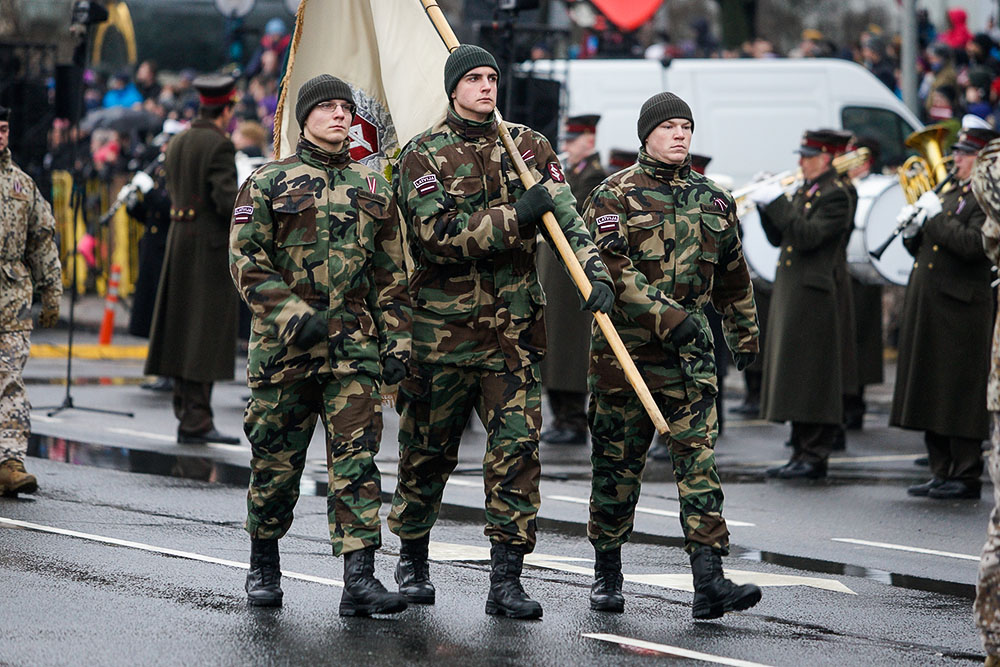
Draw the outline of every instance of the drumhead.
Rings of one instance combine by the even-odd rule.
[[[906,203],[905,196],[897,177],[878,175],[878,179],[869,186],[870,202],[866,210],[862,229],[866,253],[876,249],[891,236],[897,225],[896,218]],[[877,272],[889,283],[897,285],[906,285],[913,266],[913,258],[902,245],[901,238],[896,238],[888,247],[880,259],[875,259],[869,255],[870,262]],[[877,177],[873,175],[858,183],[859,199],[859,216],[861,212],[860,199],[862,187],[868,181]]]
[[[771,245],[767,239],[761,223],[760,215],[756,205],[751,204],[745,211],[741,211],[740,218],[742,233],[741,239],[745,258],[752,273],[769,283],[773,283],[775,279],[777,266],[780,254],[780,248]]]

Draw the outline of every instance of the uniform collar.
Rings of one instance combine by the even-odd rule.
[[[342,168],[351,162],[348,143],[346,140],[341,151],[334,153],[326,151],[304,137],[300,134],[295,154],[305,163],[318,168]]]
[[[668,183],[674,181],[685,181],[690,174],[691,168],[691,157],[689,153],[686,157],[684,161],[679,165],[668,164],[654,158],[645,151],[645,149],[641,149],[639,153],[638,160],[641,167],[647,174],[656,179]]]
[[[836,170],[831,164],[830,168],[823,172],[817,177],[810,181],[805,181],[805,185],[814,185],[822,186],[832,181],[838,175]]]
[[[490,137],[494,138],[498,136],[498,131],[496,122],[495,113],[491,113],[485,121],[473,121],[462,117],[457,114],[452,107],[449,107],[446,119],[446,122],[452,130],[464,138],[470,141],[474,141],[486,137]]]
[[[10,150],[9,146],[0,153],[0,170],[6,171],[11,169],[12,163],[12,159]]]
[[[212,129],[224,136],[228,136],[214,121],[204,118],[197,118],[192,121],[190,127],[195,128]]]

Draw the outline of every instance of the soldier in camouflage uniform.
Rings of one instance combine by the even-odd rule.
[[[253,314],[247,374],[252,393],[245,415],[245,432],[253,448],[246,528],[251,537],[251,566],[246,585],[251,605],[281,605],[278,540],[290,529],[309,442],[319,414],[326,429],[329,480],[328,521],[334,556],[345,555],[343,594],[339,614],[349,616],[400,612],[408,606],[401,594],[388,592],[374,576],[374,554],[380,545],[380,476],[375,461],[382,432],[381,387],[398,383],[404,377],[410,350],[411,319],[398,210],[392,187],[378,172],[350,159],[348,134],[355,108],[350,86],[338,78],[323,74],[304,83],[298,94],[295,117],[303,131],[294,155],[261,167],[248,179],[237,196],[230,238],[230,258],[233,280]]]
[[[591,194],[584,215],[618,290],[612,319],[669,425],[668,443],[680,499],[681,523],[694,574],[694,618],[718,618],[728,611],[746,609],[760,601],[761,589],[752,585],[737,586],[723,577],[721,556],[728,553],[728,530],[722,514],[723,495],[713,455],[718,423],[715,399],[718,390],[712,336],[704,309],[710,301],[723,318],[726,342],[741,370],[756,357],[758,330],[751,283],[739,240],[736,207],[730,193],[691,169],[690,145],[694,124],[689,106],[677,96],[664,91],[646,100],[639,115],[638,136],[643,147],[637,163],[609,177]],[[593,609],[619,613],[623,611],[621,547],[630,538],[643,470],[655,427],[639,400],[630,390],[621,367],[601,331],[594,326],[591,345],[589,426],[591,431],[593,474],[588,535],[595,549],[595,579],[589,600]]]
[[[435,592],[426,568],[429,533],[437,517],[446,481],[456,465],[461,434],[474,408],[487,431],[487,449],[483,465],[486,496],[486,533],[492,544],[492,567],[486,612],[521,618],[540,618],[542,607],[526,595],[519,582],[523,558],[535,545],[535,518],[540,502],[538,444],[541,417],[538,363],[545,353],[544,296],[534,269],[538,224],[546,210],[553,212],[594,287],[586,309],[609,311],[613,297],[610,279],[579,216],[558,161],[546,138],[524,126],[510,125],[514,141],[538,183],[526,191],[500,143],[494,112],[499,71],[492,55],[478,47],[463,45],[450,55],[445,68],[445,88],[452,100],[446,119],[413,139],[403,151],[398,171],[398,194],[415,266],[409,283],[414,313],[412,370],[400,388],[398,406],[401,415],[398,481],[388,525],[403,541],[396,577],[402,593],[414,602],[433,603]]]
[[[987,529],[987,537],[982,551],[977,582],[977,593],[974,605],[974,616],[987,657],[985,664],[989,667],[1000,667],[1000,309],[993,325],[986,403],[991,423],[990,449],[987,468],[993,487],[994,506]],[[1000,264],[1000,192],[995,186],[1000,175],[1000,141],[996,140],[988,144],[974,166],[971,183],[972,190],[980,207],[987,214],[981,230],[986,257],[995,265]]]
[[[29,408],[22,375],[29,353],[32,324],[30,309],[34,289],[41,294],[42,309],[38,324],[44,327],[54,326],[58,319],[61,291],[61,268],[55,239],[55,223],[50,206],[30,177],[13,163],[9,146],[9,109],[0,106],[0,411],[0,495],[11,496],[34,493],[38,487],[36,478],[26,472],[23,464],[30,428]]]

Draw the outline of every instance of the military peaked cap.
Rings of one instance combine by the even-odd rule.
[[[847,148],[852,136],[850,132],[828,129],[821,129],[817,130],[809,130],[804,133],[800,146],[796,152],[805,157],[813,156],[823,153],[836,154],[844,152]]]
[[[221,106],[235,100],[235,79],[227,75],[210,74],[196,77],[192,82],[193,87],[199,92],[199,103],[203,106]]]
[[[966,153],[975,154],[979,152],[985,145],[995,138],[1000,137],[1000,133],[991,129],[983,128],[963,128],[959,135],[955,144],[953,145],[952,150]]]
[[[585,133],[596,133],[596,128],[601,115],[593,114],[572,116],[566,119],[565,134],[567,138],[573,138]]]

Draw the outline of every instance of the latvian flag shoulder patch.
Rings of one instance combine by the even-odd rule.
[[[599,232],[610,232],[618,229],[620,217],[618,214],[608,214],[596,218],[597,227]]]
[[[254,207],[249,205],[245,205],[236,207],[233,212],[233,216],[235,224],[244,224],[250,221],[253,215]]]
[[[437,190],[439,186],[439,182],[435,173],[429,173],[412,181],[413,185],[420,195],[425,195]]]

